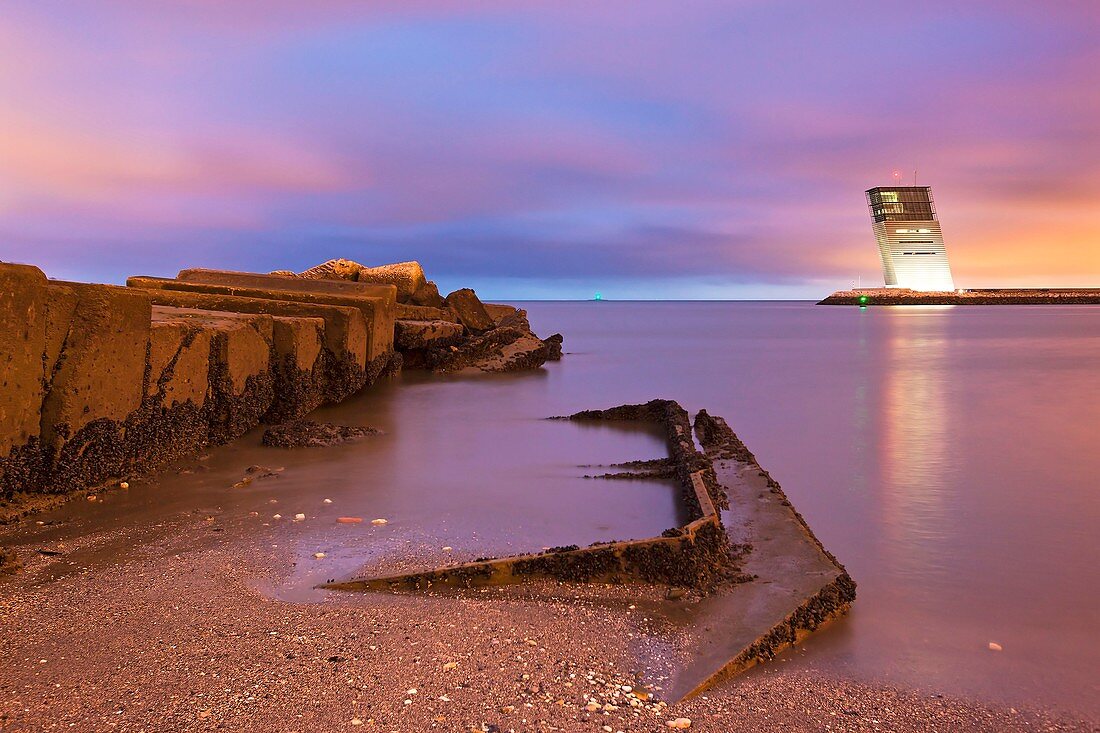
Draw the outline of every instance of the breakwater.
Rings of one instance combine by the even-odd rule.
[[[1024,305],[1033,304],[1079,305],[1100,304],[1100,288],[1084,288],[1062,289],[1049,288],[1025,289],[971,289],[943,292],[924,292],[901,288],[868,288],[837,291],[820,301],[820,305],[877,306],[930,305]]]
[[[261,422],[278,423],[304,416],[320,405],[338,402],[407,364],[444,371],[471,369],[494,371],[533,368],[561,355],[561,337],[541,340],[532,333],[523,312],[509,306],[484,304],[467,288],[443,298],[415,261],[370,269],[347,260],[334,260],[302,273],[266,274],[190,269],[173,278],[131,277],[126,287],[50,280],[34,266],[0,263],[0,441],[0,501],[18,507],[17,497],[65,494],[151,470],[167,462],[234,439]]]

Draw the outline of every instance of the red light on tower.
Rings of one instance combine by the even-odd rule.
[[[901,172],[898,170],[893,170],[893,176],[896,185],[900,185],[901,181]]]

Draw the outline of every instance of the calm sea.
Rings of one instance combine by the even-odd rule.
[[[92,531],[101,526],[158,526],[154,518],[211,504],[249,524],[265,520],[301,555],[293,581],[278,593],[291,600],[309,600],[312,583],[370,565],[439,561],[443,545],[453,560],[567,544],[650,536],[679,522],[675,488],[665,483],[584,480],[594,465],[665,455],[663,441],[656,432],[611,425],[586,426],[541,418],[660,397],[725,416],[860,586],[852,614],[779,664],[826,669],[854,677],[1011,705],[1034,704],[1100,717],[1100,313],[1100,307],[1019,306],[856,309],[797,303],[538,303],[525,304],[539,334],[564,333],[566,357],[534,374],[435,377],[411,372],[318,414],[317,419],[381,427],[386,435],[335,448],[289,452],[259,446],[259,431],[211,453],[206,472],[164,476],[155,487],[116,494],[107,510],[74,502],[66,531]],[[281,479],[230,490],[249,464],[286,466]],[[335,524],[339,514],[389,519],[385,526]],[[309,514],[303,523],[270,522],[271,512]]]

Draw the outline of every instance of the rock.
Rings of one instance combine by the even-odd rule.
[[[375,284],[392,285],[397,287],[397,302],[406,303],[412,301],[414,294],[426,287],[427,283],[422,266],[416,260],[373,267],[366,267],[360,266],[355,279],[360,282]]]
[[[371,525],[384,525],[388,523],[388,520],[383,518],[378,518],[371,521]]]
[[[350,722],[352,726],[361,726],[363,725],[363,721],[361,719],[357,718],[353,718]]]
[[[311,447],[327,447],[360,439],[372,435],[381,434],[379,430],[368,427],[344,426],[318,423],[306,420],[296,420],[267,428],[263,435],[262,441],[265,446],[284,448]]]
[[[22,566],[16,553],[12,550],[5,548],[0,548],[0,575],[13,574],[19,571]]]
[[[306,515],[303,513],[297,513],[294,517],[294,521],[303,521],[306,519]]]
[[[129,487],[129,483],[125,481],[123,481],[119,483],[119,487],[122,489],[128,489]]]
[[[989,642],[988,647],[991,651],[1002,651],[1003,647],[999,643],[993,642]]]
[[[272,518],[277,520],[282,518],[282,515],[280,514],[274,514]]]
[[[562,358],[562,353],[563,337],[560,333],[556,333],[543,340],[543,344],[547,347],[547,360],[558,361]]]
[[[544,342],[529,331],[502,325],[472,339],[449,351],[435,351],[429,352],[426,366],[440,372],[447,372],[473,368],[488,372],[506,372],[537,368],[547,361],[549,350]]]
[[[684,597],[686,593],[686,589],[677,587],[670,587],[666,593],[666,599],[671,600],[678,600]]]
[[[461,324],[440,320],[395,320],[394,345],[396,349],[403,351],[433,348],[447,348],[460,343],[464,336],[464,329]]]
[[[492,328],[496,325],[472,289],[464,288],[450,293],[446,299],[446,304],[455,311],[461,323],[474,334],[482,333]]]
[[[331,504],[333,503],[331,499],[327,498],[323,500],[324,505],[325,504]]]
[[[448,671],[454,669],[458,667],[458,662],[448,662],[443,665],[443,670]]]
[[[414,292],[410,298],[410,302],[415,305],[437,308],[445,308],[445,302],[439,292],[436,284],[432,281],[427,281]]]
[[[360,517],[340,517],[336,519],[338,523],[347,524],[355,524],[360,523],[364,520]]]
[[[324,552],[317,552],[312,556],[317,559],[322,559],[326,556]]]
[[[277,270],[269,272],[270,275],[274,275],[288,277],[298,277],[297,273],[289,270]]]
[[[691,727],[691,720],[687,718],[677,718],[672,720],[666,721],[666,727],[674,729],[687,729]]]
[[[308,279],[334,279],[355,280],[358,273],[363,269],[362,265],[353,261],[344,259],[332,259],[302,272],[297,276]]]

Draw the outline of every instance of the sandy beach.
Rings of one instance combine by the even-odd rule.
[[[293,569],[296,525],[266,526],[243,506],[227,512],[212,509],[178,514],[154,525],[64,537],[64,529],[33,524],[4,528],[5,541],[25,560],[24,570],[0,583],[0,643],[6,659],[0,670],[0,730],[235,730],[310,731],[356,729],[386,731],[657,731],[685,717],[694,731],[1091,731],[1097,724],[1027,709],[995,708],[925,690],[901,690],[838,677],[785,671],[785,657],[672,708],[660,703],[660,691],[640,678],[639,652],[651,662],[674,662],[677,654],[644,610],[648,592],[637,588],[601,589],[599,601],[585,587],[544,582],[521,588],[468,591],[451,595],[303,594],[304,602],[276,599]]]

